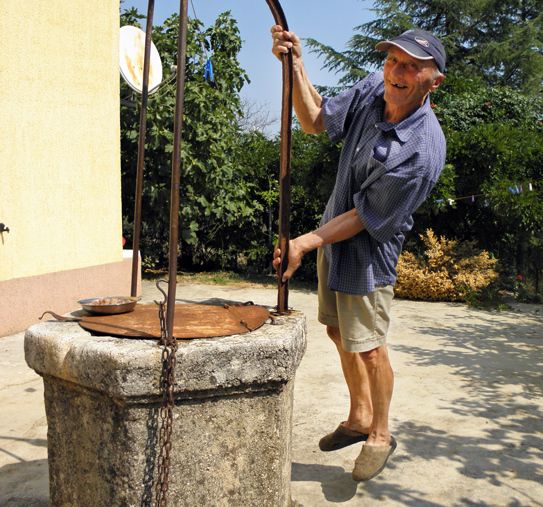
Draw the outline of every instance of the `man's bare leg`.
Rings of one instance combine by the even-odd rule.
[[[390,364],[386,344],[370,351],[359,354],[365,365],[369,379],[371,398],[373,409],[373,417],[368,439],[366,444],[373,445],[388,445],[390,442],[390,434],[388,424],[390,402],[391,402],[394,380],[393,372]]]
[[[337,327],[327,326],[327,333],[336,346],[339,354],[344,377],[347,384],[350,396],[350,405],[349,416],[344,425],[349,429],[362,433],[369,433],[372,422],[372,397],[370,391],[370,383],[365,364],[360,354],[346,352],[342,347],[340,330]]]

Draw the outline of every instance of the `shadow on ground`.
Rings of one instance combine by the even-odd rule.
[[[0,441],[5,440],[3,441],[16,442],[23,442],[27,443],[31,445],[42,447],[47,447],[47,440],[38,438],[30,439],[10,436],[0,435]],[[0,446],[0,453],[4,454],[21,462],[26,461],[15,453],[8,450]]]
[[[291,477],[292,481],[320,482],[324,496],[328,501],[341,503],[350,499],[356,494],[357,484],[352,480],[351,475],[342,468],[338,466],[333,466],[317,464],[307,464],[292,462],[292,472]]]
[[[387,482],[379,478],[363,483],[353,482],[351,472],[336,466],[313,464],[292,463],[292,481],[320,482],[324,498],[330,503],[344,503],[356,497],[361,500],[365,500],[382,502],[386,500],[393,500],[404,505],[427,507],[444,507],[440,504],[425,500],[422,492],[409,488],[404,485]],[[388,466],[393,471],[395,466],[392,461]]]
[[[478,418],[482,421],[477,436],[463,434],[460,426],[456,431],[444,431],[410,421],[398,424],[395,430],[400,439],[401,449],[387,467],[396,473],[387,474],[389,479],[402,472],[406,463],[418,460],[447,462],[447,468],[464,477],[477,480],[477,487],[484,493],[485,487],[504,487],[517,498],[508,500],[508,507],[519,505],[543,506],[543,502],[512,484],[511,479],[543,484],[543,468],[539,465],[543,459],[543,412],[540,401],[543,394],[543,356],[540,351],[543,340],[543,320],[538,316],[512,314],[496,320],[492,314],[478,311],[460,322],[457,315],[449,315],[438,328],[434,320],[429,316],[427,326],[423,314],[410,329],[418,335],[426,338],[434,345],[428,348],[406,345],[393,345],[394,350],[405,355],[405,364],[421,368],[440,365],[448,367],[448,378],[461,388],[462,396],[442,402],[438,409],[467,418]],[[426,500],[427,494],[418,487],[392,483],[380,477],[359,486],[352,481],[349,470],[338,467],[315,464],[293,463],[292,481],[310,481],[320,483],[324,497],[328,502],[342,503],[354,498],[371,502],[394,501],[403,505],[427,507],[447,505]],[[454,502],[455,506],[482,506],[488,504],[475,499],[461,497]]]
[[[394,349],[410,355],[412,364],[421,367],[439,364],[449,366],[451,374],[458,378],[464,395],[453,400],[441,408],[458,415],[492,422],[487,429],[481,428],[482,435],[477,438],[462,436],[460,429],[454,436],[410,423],[401,424],[402,441],[408,455],[415,451],[426,458],[445,457],[453,461],[459,472],[468,477],[483,479],[495,486],[505,485],[507,475],[541,484],[543,480],[543,469],[530,458],[543,459],[543,413],[540,402],[543,391],[543,358],[540,347],[543,343],[543,319],[527,315],[515,316],[507,322],[495,319],[491,313],[477,312],[477,320],[472,322],[469,317],[463,322],[454,321],[454,327],[430,327],[422,325],[412,329],[419,334],[437,340],[442,347],[432,350],[409,346],[396,346]],[[543,505],[542,501],[525,496],[530,505]]]
[[[46,507],[49,505],[48,496],[48,463],[47,459],[30,461],[23,461],[16,463],[5,465],[0,468],[0,505],[4,507]],[[37,477],[42,478],[42,480],[36,481]]]

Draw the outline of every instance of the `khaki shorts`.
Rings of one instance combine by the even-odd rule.
[[[318,286],[318,300],[319,304],[318,321],[325,325],[339,328],[341,335],[343,349],[348,352],[365,352],[376,348],[385,344],[390,320],[390,310],[394,293],[392,285],[382,286],[377,286],[374,292],[364,295],[352,295],[330,290],[327,286],[328,273],[329,269],[324,250],[320,247],[317,258]]]

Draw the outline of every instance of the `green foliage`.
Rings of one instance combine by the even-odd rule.
[[[450,198],[478,195],[474,203],[469,199],[460,199],[450,207],[445,200],[433,208],[437,194],[421,210],[426,214],[419,217],[416,230],[431,226],[441,234],[466,240],[475,238],[482,247],[491,251],[500,259],[502,275],[510,287],[517,273],[537,281],[542,267],[536,263],[541,254],[541,244],[536,240],[541,234],[543,219],[542,190],[540,185],[543,175],[541,164],[543,157],[543,101],[541,96],[530,96],[509,87],[485,85],[481,80],[453,74],[447,78],[445,86],[433,95],[434,109],[443,127],[448,143],[447,164],[444,176],[449,181],[447,168],[452,168],[455,183]],[[515,186],[524,190],[518,194],[510,192]],[[538,282],[533,287],[540,289]],[[533,190],[529,191],[529,182]]]
[[[236,239],[244,258],[246,270],[257,272],[263,272],[269,269],[272,250],[277,239],[279,194],[278,185],[279,157],[279,138],[269,139],[259,132],[245,133],[241,138],[242,147],[240,165],[247,168],[246,177],[254,183],[251,194],[251,199],[255,206],[254,226],[246,228],[243,238]],[[292,135],[291,191],[291,238],[317,228],[334,183],[340,150],[337,144],[331,143],[325,135],[316,136],[304,134],[299,128],[294,128]],[[297,273],[297,278],[313,279],[315,275],[315,259],[309,255]]]
[[[431,31],[441,38],[447,50],[449,71],[458,72],[465,77],[480,77],[486,84],[511,86],[532,94],[540,93],[543,74],[543,2],[539,0],[525,0],[521,2],[505,2],[501,0],[441,0],[430,2],[422,2],[414,0],[375,0],[374,5],[375,19],[354,28],[355,33],[348,42],[347,51],[339,52],[313,39],[308,40],[309,46],[324,58],[325,67],[341,74],[340,85],[347,86],[357,81],[366,69],[380,66],[384,54],[375,50],[376,43],[395,36],[408,29],[416,27]]]
[[[292,197],[291,232],[292,238],[317,228],[334,185],[340,153],[340,146],[336,143],[331,142],[325,133],[317,136],[304,133],[297,127],[293,132],[292,173]],[[316,278],[316,252],[305,257],[301,267],[297,272],[296,276],[311,280]]]
[[[413,1],[379,1],[375,3],[380,18],[356,28],[347,51],[341,53],[310,40],[311,47],[325,57],[325,65],[343,75],[332,93],[365,75],[367,65],[377,65],[383,56],[373,50],[375,42],[415,25],[440,33],[451,55],[448,76],[441,88],[432,95],[432,106],[444,129],[448,146],[447,162],[441,177],[427,202],[419,209],[407,248],[417,249],[414,237],[431,227],[437,234],[463,241],[474,241],[500,259],[501,275],[513,290],[518,275],[523,274],[523,288],[539,291],[543,260],[543,202],[541,190],[543,150],[543,100],[536,82],[540,83],[541,32],[531,33],[529,54],[525,61],[510,47],[516,39],[518,52],[528,43],[515,38],[541,21],[531,1],[522,4],[484,1],[453,3],[449,0],[420,4]],[[279,138],[270,139],[257,130],[248,131],[239,126],[243,112],[238,94],[248,79],[237,59],[241,44],[235,21],[225,12],[207,29],[198,19],[190,22],[189,31],[183,141],[180,221],[182,230],[181,252],[183,269],[217,269],[264,273],[270,270],[271,252],[276,241],[278,204]],[[167,254],[175,82],[168,82],[149,101],[143,204],[142,251],[145,267],[165,267]],[[334,184],[341,145],[330,142],[326,135],[312,136],[293,128],[291,237],[316,228]],[[139,122],[138,97],[122,82],[121,130],[124,232],[130,240]],[[161,54],[165,69],[176,63],[177,16],[173,16],[155,29],[153,39]],[[217,84],[214,88],[202,78],[207,54],[212,55]],[[315,277],[314,258],[307,256],[296,277]],[[134,8],[122,14],[122,24],[136,24],[141,17]],[[473,194],[482,195],[474,201],[460,199],[449,205],[447,200]],[[522,184],[524,192],[512,195],[508,187]],[[491,27],[496,36],[487,36]]]
[[[180,219],[183,261],[189,265],[222,264],[231,260],[238,247],[228,240],[230,236],[240,234],[240,223],[250,223],[256,208],[249,198],[252,183],[244,178],[237,162],[239,151],[237,117],[241,114],[239,92],[248,79],[237,59],[241,43],[236,23],[227,12],[220,15],[212,26],[205,28],[199,20],[190,20],[187,47],[184,117],[181,152],[182,172]],[[173,146],[173,122],[175,106],[175,83],[167,78],[158,92],[149,97],[146,145],[141,249],[144,255],[144,267],[156,267],[165,264],[169,230],[169,204],[171,161]],[[135,179],[139,122],[139,98],[122,82],[121,95],[129,99],[123,100],[121,110],[123,197],[123,215],[133,217]],[[176,64],[178,16],[174,14],[160,26],[154,28],[153,39],[162,57],[164,69]],[[216,86],[212,86],[203,79],[207,53],[211,53],[215,69]],[[140,16],[131,9],[121,16],[121,24],[134,24]],[[131,227],[127,217],[125,234],[130,235]]]
[[[190,20],[187,50],[184,125],[181,156],[182,164],[180,220],[181,228],[181,266],[185,269],[230,269],[262,273],[270,270],[273,247],[276,242],[278,209],[279,138],[271,139],[257,130],[245,131],[239,126],[242,113],[239,92],[248,79],[237,60],[241,42],[235,21],[227,13],[220,15],[212,27],[204,28],[198,20]],[[166,72],[165,82],[157,93],[150,96],[148,104],[141,249],[145,268],[162,268],[167,266],[169,222],[169,202],[175,87]],[[325,136],[307,136],[294,127],[292,148],[291,235],[295,236],[317,227],[334,180],[339,154],[338,146],[328,141]],[[131,239],[139,120],[138,96],[122,83],[121,131],[124,229],[126,238]],[[175,64],[178,17],[173,15],[161,26],[154,28],[153,39],[162,57],[164,69]],[[214,88],[202,79],[207,50],[212,56],[217,83]],[[137,24],[141,16],[132,8],[121,16],[121,24]],[[314,276],[314,266],[310,259],[297,276]]]
[[[435,104],[434,110],[445,132],[454,131],[465,131],[478,124],[485,123],[499,123],[517,127],[523,126],[530,130],[541,128],[543,117],[543,99],[542,95],[530,96],[519,90],[506,86],[489,86],[479,78],[469,78],[457,72],[453,72],[448,74],[446,79],[439,89],[432,94],[432,100]]]
[[[367,69],[380,67],[384,54],[375,50],[376,43],[395,36],[407,29],[418,27],[431,31],[441,38],[448,52],[447,78],[439,90],[432,95],[433,108],[443,127],[448,146],[447,162],[439,182],[429,198],[419,210],[412,237],[432,226],[440,234],[465,240],[474,239],[501,259],[502,275],[511,281],[519,273],[532,278],[537,292],[542,267],[537,263],[541,256],[541,234],[543,219],[541,182],[543,153],[542,148],[543,102],[541,85],[543,81],[543,1],[529,0],[521,2],[504,2],[500,0],[440,0],[433,2],[420,2],[412,0],[376,0],[374,4],[375,20],[355,27],[346,51],[340,52],[313,39],[308,40],[309,47],[323,58],[324,66],[340,75],[339,88],[354,84]],[[523,185],[524,193],[512,194],[508,188]],[[475,194],[479,197],[472,203],[469,196]],[[338,87],[324,91],[335,94]],[[535,189],[527,192],[530,181]]]

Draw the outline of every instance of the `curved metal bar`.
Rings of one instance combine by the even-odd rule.
[[[142,97],[140,113],[137,161],[136,184],[135,196],[132,253],[131,297],[137,296],[137,287],[139,260],[139,252],[141,229],[141,216],[144,168],[146,130],[149,76],[151,40],[152,34],[154,6],[154,0],[149,0],[147,13],[143,71],[142,90]]]
[[[187,0],[180,0],[180,21],[178,45],[176,106],[174,129],[174,146],[172,158],[172,174],[170,200],[170,224],[168,302],[166,316],[168,335],[172,336],[175,307],[179,218],[178,214],[180,181],[180,148],[183,123],[183,113],[188,5]],[[282,93],[282,107],[280,137],[280,158],[279,246],[283,259],[278,274],[278,299],[277,310],[279,314],[288,313],[288,282],[282,283],[282,276],[288,265],[288,256],[290,233],[290,208],[291,202],[290,181],[292,105],[293,71],[292,53],[282,55],[283,88]],[[276,23],[288,31],[288,24],[282,8],[278,0],[266,0]],[[148,20],[149,46],[150,42],[149,26],[152,22],[152,10],[154,2],[149,0]],[[144,93],[147,92],[146,81],[147,75],[144,62]],[[140,164],[140,148],[138,154],[138,168]],[[148,61],[146,36],[146,62]],[[135,286],[133,274],[132,292]],[[141,190],[137,190],[136,195],[141,195]],[[137,259],[137,252],[134,247],[134,255]],[[144,142],[139,144],[144,148]],[[149,14],[151,18],[151,23],[149,23]],[[143,167],[143,154],[141,159]],[[140,119],[140,130],[142,124]]]
[[[282,253],[282,261],[278,274],[278,296],[277,313],[282,314],[288,313],[288,282],[282,283],[282,277],[288,266],[288,262],[290,231],[290,210],[291,202],[290,179],[291,148],[292,128],[292,100],[293,78],[293,65],[292,52],[283,55],[281,59],[283,76],[282,103],[280,138],[280,167],[279,204],[279,236],[278,245]],[[288,24],[282,8],[278,0],[266,0],[269,7],[277,24],[288,30]]]

